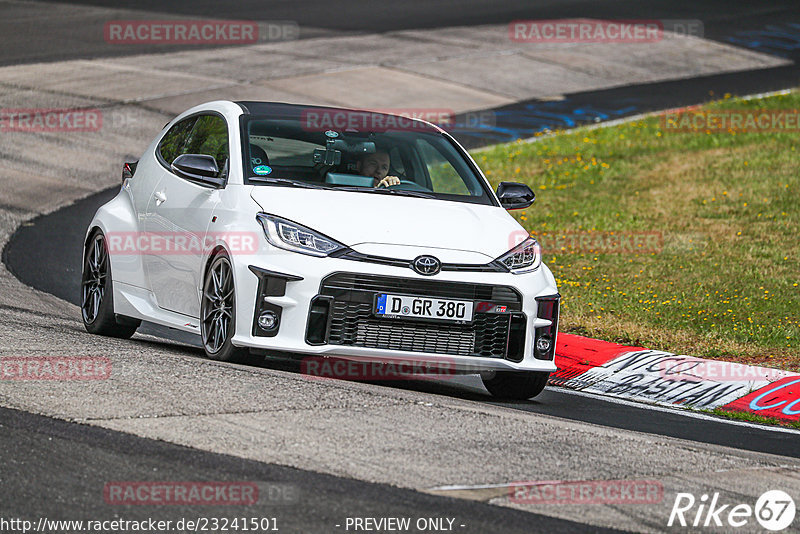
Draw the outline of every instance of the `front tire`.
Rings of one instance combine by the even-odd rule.
[[[249,358],[249,350],[233,346],[231,339],[234,335],[236,322],[235,310],[236,300],[232,266],[228,257],[225,253],[219,253],[212,261],[204,280],[200,314],[201,320],[201,338],[206,356],[213,360],[229,362],[246,362]]]
[[[118,316],[114,314],[112,278],[105,237],[101,231],[96,231],[88,241],[84,251],[81,291],[81,309],[84,326],[89,333],[127,339],[135,333],[141,321],[123,316]]]
[[[516,400],[524,400],[532,398],[540,394],[546,386],[550,373],[546,372],[524,371],[496,371],[492,378],[482,377],[482,380],[487,390],[495,397],[503,399]]]

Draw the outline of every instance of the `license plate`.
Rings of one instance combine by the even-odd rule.
[[[460,322],[472,321],[474,302],[400,295],[384,294],[379,294],[376,300],[375,314],[379,316],[394,318],[418,318]]]

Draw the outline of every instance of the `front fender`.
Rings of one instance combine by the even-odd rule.
[[[121,188],[119,193],[107,203],[99,207],[87,229],[84,244],[86,243],[93,232],[99,229],[105,235],[109,249],[109,258],[113,280],[143,288],[148,288],[141,254],[136,250],[126,250],[116,245],[122,237],[138,235],[139,229],[136,214],[129,194],[125,189]]]

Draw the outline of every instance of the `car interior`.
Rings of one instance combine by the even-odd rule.
[[[373,177],[358,175],[357,166],[360,157],[378,151],[387,151],[390,157],[390,166],[389,175],[398,177],[403,181],[411,182],[423,190],[432,190],[431,182],[418,155],[414,153],[413,145],[400,143],[388,149],[376,146],[374,142],[366,141],[352,143],[340,139],[329,149],[322,144],[309,143],[305,153],[281,154],[280,148],[275,150],[276,154],[272,158],[268,153],[276,138],[268,136],[251,136],[249,146],[249,155],[251,170],[260,165],[271,165],[271,173],[274,177],[289,178],[332,185],[340,185],[364,187],[373,187]],[[419,168],[420,172],[414,173],[419,179],[414,179],[405,171],[410,168]],[[331,159],[325,160],[325,152],[335,152]]]
[[[386,187],[390,189],[447,196],[455,200],[486,202],[488,198],[483,186],[464,159],[437,133],[399,130],[376,131],[339,130],[313,131],[303,127],[303,122],[294,117],[248,118],[244,126],[248,140],[245,158],[248,167],[245,178],[255,183],[269,182],[276,179],[298,181],[335,187],[373,188],[375,181],[373,177],[359,175],[357,162],[365,155],[381,151],[389,153],[390,166],[388,175],[400,178],[400,183]],[[266,167],[255,170],[260,165]]]

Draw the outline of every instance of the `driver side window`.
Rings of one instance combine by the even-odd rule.
[[[208,114],[196,116],[185,119],[174,125],[167,133],[159,144],[159,154],[168,167],[179,156],[183,154],[202,154],[214,157],[222,174],[226,174],[229,155],[228,134],[226,122],[221,116]]]
[[[180,155],[186,153],[182,151],[188,136],[191,132],[197,117],[190,117],[179,122],[170,129],[160,142],[158,150],[161,157],[168,166]]]
[[[210,155],[216,159],[219,170],[224,172],[227,168],[229,153],[227,124],[222,117],[215,115],[202,115],[197,118],[189,135],[184,146],[182,153]]]

